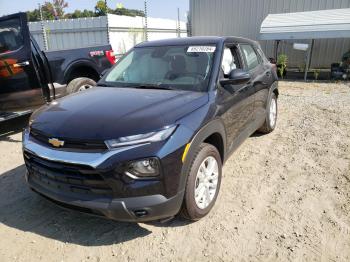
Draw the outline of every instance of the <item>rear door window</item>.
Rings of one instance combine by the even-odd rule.
[[[259,60],[257,55],[255,51],[252,46],[244,44],[245,45],[241,45],[241,49],[246,62],[247,68],[249,71],[255,69],[259,64]]]
[[[21,33],[21,23],[19,18],[14,18],[3,21],[0,22],[0,54],[8,53],[19,49],[23,46],[24,42],[23,37]]]

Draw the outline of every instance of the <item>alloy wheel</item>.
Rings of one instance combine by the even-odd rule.
[[[214,157],[210,156],[206,158],[201,164],[198,170],[195,182],[195,191],[194,189],[195,197],[195,201],[198,208],[203,209],[207,208],[213,200],[215,196],[217,188],[218,181],[218,177],[219,173],[217,160]]]
[[[93,87],[91,86],[93,85],[85,84],[81,86],[80,86],[78,90],[78,92],[86,90]]]
[[[269,116],[270,126],[273,127],[274,127],[275,123],[276,123],[277,111],[277,104],[276,99],[272,99],[270,103]]]

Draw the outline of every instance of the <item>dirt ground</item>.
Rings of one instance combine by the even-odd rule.
[[[221,191],[216,205],[207,217],[196,223],[189,223],[178,218],[167,224],[138,224],[120,223],[60,209],[29,190],[23,179],[25,171],[21,154],[21,137],[19,133],[0,138],[0,261],[186,261],[350,261],[350,86],[346,84],[325,84],[280,82],[280,88],[278,125],[275,131],[268,135],[253,135],[235,152],[225,165]]]

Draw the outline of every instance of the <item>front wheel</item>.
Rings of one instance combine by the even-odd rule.
[[[275,93],[272,93],[272,94],[267,104],[266,115],[265,121],[258,131],[259,131],[266,134],[271,132],[275,129],[277,120],[278,109],[277,104],[277,98]]]
[[[212,145],[203,142],[199,147],[191,165],[185,190],[185,195],[181,215],[187,219],[195,221],[200,219],[208,214],[214,205],[219,192],[222,173],[222,163],[220,155],[217,149]]]
[[[86,90],[96,86],[96,82],[93,80],[89,78],[83,77],[78,77],[80,78],[76,78],[69,82],[68,86],[67,87],[67,93],[70,94]]]

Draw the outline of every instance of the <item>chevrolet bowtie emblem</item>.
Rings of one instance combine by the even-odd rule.
[[[64,145],[64,141],[62,141],[56,138],[51,138],[47,141],[53,146],[56,147],[62,147]]]

